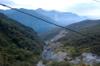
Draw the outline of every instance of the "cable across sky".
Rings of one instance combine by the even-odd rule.
[[[27,15],[35,18],[41,20],[46,23],[59,27],[70,31],[80,35],[83,36],[93,38],[95,38],[82,33],[72,29],[62,26],[57,24],[44,19],[40,17],[38,17],[34,15],[24,12],[10,6],[4,4],[0,4],[0,5],[11,9],[19,12]]]

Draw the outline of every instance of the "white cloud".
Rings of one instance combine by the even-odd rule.
[[[83,16],[87,16],[91,18],[93,18],[97,17],[95,18],[99,17],[100,19],[100,4],[99,6],[100,3],[90,2],[92,3],[84,3],[78,4],[74,6],[69,9],[70,12],[76,13]]]
[[[54,10],[65,11],[71,7],[76,5],[80,3],[80,4],[83,3],[91,3],[95,1],[91,0],[9,0],[11,1],[7,0],[0,0],[0,2],[6,3],[6,4],[10,3],[11,4],[10,2],[13,2],[17,5],[13,5],[13,7],[22,8],[34,9],[41,8],[48,10]]]
[[[48,10],[52,10],[53,9],[61,11],[63,11],[67,8],[71,6],[71,5],[75,3],[75,0],[11,0],[14,2],[18,5],[20,5],[16,7],[26,7],[32,9],[42,8]]]
[[[10,0],[11,3],[11,1],[17,4],[16,8],[17,7],[24,7],[24,9],[27,5],[27,8],[31,8],[35,9],[38,8],[42,8],[50,10],[50,9],[61,10],[62,11],[63,9],[63,12],[66,8],[70,8],[69,7],[78,3],[89,2],[92,0]],[[8,3],[7,2],[9,3],[9,0],[2,0],[0,1],[6,3],[4,2]]]
[[[33,9],[42,8],[48,10],[53,10],[64,11],[68,11],[76,13],[80,15],[89,16],[100,16],[100,12],[99,14],[100,10],[100,4],[99,6],[100,3],[99,3],[94,0],[9,0],[11,1],[7,0],[0,0],[0,3],[2,3],[2,2],[6,4],[10,4],[10,6],[18,8],[22,8]],[[16,4],[11,4],[11,2],[14,2]],[[0,7],[1,9],[4,7]]]

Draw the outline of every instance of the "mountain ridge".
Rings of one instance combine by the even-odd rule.
[[[47,11],[40,8],[35,11],[37,12],[51,18],[55,20],[56,22],[57,20],[57,24],[64,26],[66,26],[70,24],[84,20],[88,19],[87,18],[87,17],[80,16],[71,12],[65,12],[53,11],[55,10],[51,11]]]
[[[74,30],[78,32],[80,31],[80,29],[88,28],[89,27],[94,26],[100,23],[100,20],[84,20],[79,22],[71,24],[65,27],[73,30]],[[57,34],[61,33],[60,32],[60,31],[64,31],[62,30],[70,32],[68,31],[70,30],[66,30],[62,28],[57,28],[53,30],[50,31],[52,32],[50,32],[44,35],[47,35],[43,38],[46,39],[45,37],[49,37],[48,38],[50,37],[52,40],[53,36],[55,36]],[[48,39],[47,38],[47,40],[48,40]],[[54,34],[54,35],[53,35],[53,34]]]

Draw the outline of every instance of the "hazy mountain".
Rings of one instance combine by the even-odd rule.
[[[30,16],[24,14],[13,10],[1,10],[1,12],[2,12],[6,15],[15,20],[25,25],[35,29],[38,33],[39,34],[41,34],[47,32],[53,28],[55,27],[53,26],[48,24],[43,21]],[[19,10],[30,14],[37,16],[35,17],[39,17],[46,20],[51,22],[55,22],[55,21],[43,15],[39,14],[39,13],[34,11],[34,10],[21,9],[17,9]]]
[[[44,42],[41,41],[37,35],[37,33],[31,28],[25,26],[21,24],[16,21],[9,18],[3,14],[0,13],[0,65],[2,65],[2,64],[6,66],[23,66],[21,65],[26,66],[24,65],[29,66],[36,66],[35,64],[37,63],[40,58],[40,54],[42,53],[42,49],[43,49]]]
[[[87,19],[86,17],[80,16],[76,14],[69,12],[65,12],[51,11],[47,11],[40,8],[35,11],[37,12],[51,18],[55,20],[56,22],[57,20],[57,24],[61,25],[66,26],[73,23],[81,21]]]

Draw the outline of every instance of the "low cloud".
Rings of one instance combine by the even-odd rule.
[[[84,3],[78,4],[74,6],[69,9],[70,12],[76,13],[83,16],[89,16],[90,18],[90,16],[94,17],[92,16],[96,17],[100,17],[100,5],[99,4],[94,2],[95,3]]]
[[[96,0],[0,0],[0,3],[3,3],[11,6],[17,8],[21,8],[32,9],[36,9],[41,8],[47,10],[53,10],[65,12],[72,12],[80,15],[87,16],[95,16],[93,17],[97,16],[100,16],[100,3],[95,1]],[[1,6],[0,8],[3,9]]]
[[[10,5],[14,5],[14,2],[13,2],[9,0],[0,0],[0,3],[3,4]]]

